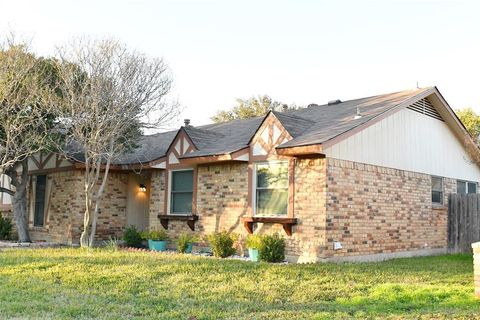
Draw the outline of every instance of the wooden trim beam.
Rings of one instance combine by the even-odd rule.
[[[158,215],[157,217],[159,218],[160,222],[164,229],[168,230],[168,224],[170,220],[182,221],[186,221],[191,230],[194,231],[195,229],[195,222],[198,221],[198,215],[193,214],[189,215],[178,215],[168,214],[164,214],[162,215]]]
[[[253,234],[253,224],[256,223],[278,224],[282,225],[284,230],[288,236],[292,236],[292,227],[297,224],[297,218],[283,217],[245,217],[241,219],[246,229],[249,234]]]
[[[276,148],[277,154],[287,156],[307,155],[312,154],[322,154],[323,150],[322,145],[320,144],[314,144],[316,145],[301,146],[297,147],[283,148]]]

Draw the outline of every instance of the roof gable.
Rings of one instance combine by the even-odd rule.
[[[255,133],[252,137],[249,144],[252,148],[252,156],[263,156],[276,154],[276,147],[281,144],[289,141],[292,139],[292,135],[288,132],[274,112],[270,111],[265,117],[263,121]]]
[[[311,105],[306,108],[285,112],[279,112],[271,111],[265,116],[219,123],[196,127],[183,127],[179,130],[148,136],[144,136],[140,142],[140,147],[130,154],[125,155],[115,163],[137,163],[146,162],[165,157],[172,146],[174,141],[181,132],[188,138],[188,142],[195,146],[189,152],[181,154],[177,151],[178,157],[187,158],[228,155],[248,147],[264,123],[272,117],[277,121],[279,125],[291,137],[275,148],[279,151],[294,155],[301,148],[312,147],[302,152],[312,152],[313,148],[316,153],[329,146],[334,144],[382,119],[427,97],[429,101],[442,119],[449,124],[460,138],[464,138],[466,131],[461,123],[435,87],[420,89],[410,90],[341,102],[333,105]],[[357,109],[362,117],[356,117]]]

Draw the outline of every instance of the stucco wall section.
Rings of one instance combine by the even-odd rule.
[[[329,158],[327,158],[327,228],[328,248],[324,252],[324,257],[377,254],[426,249],[447,248],[447,194],[456,191],[456,180],[444,177],[444,206],[432,207],[431,198],[431,179],[430,175]],[[344,247],[340,250],[333,250],[333,241],[339,241]]]

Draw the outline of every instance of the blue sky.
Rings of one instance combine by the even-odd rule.
[[[247,98],[253,95],[266,94],[277,100],[298,105],[319,104],[338,98],[342,100],[415,88],[417,81],[421,87],[436,85],[453,108],[472,107],[480,113],[480,18],[480,1],[421,0],[373,1],[192,1],[88,1],[44,1],[0,0],[0,30],[2,34],[10,30],[32,40],[33,48],[41,55],[53,55],[55,46],[64,43],[72,36],[87,35],[97,37],[114,36],[136,49],[151,56],[164,57],[173,72],[175,83],[173,94],[185,108],[174,127],[179,126],[184,118],[190,118],[193,125],[207,124],[216,110],[233,106],[236,98]]]

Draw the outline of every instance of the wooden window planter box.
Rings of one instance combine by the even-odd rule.
[[[277,223],[282,225],[284,230],[288,236],[292,236],[292,227],[297,224],[297,218],[281,217],[243,217],[242,220],[246,229],[249,234],[253,234],[253,223],[268,223],[273,224]]]
[[[198,219],[198,215],[190,214],[192,215],[182,215],[169,214],[165,215],[158,215],[158,217],[162,226],[166,229],[168,229],[168,224],[170,220],[185,221],[192,231],[196,230],[195,229],[195,223]]]

